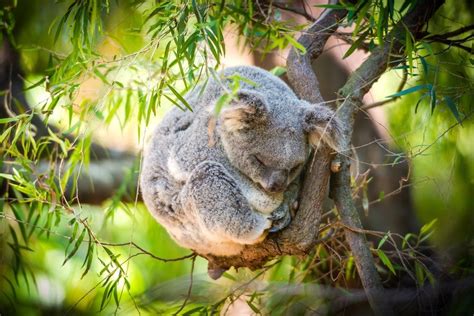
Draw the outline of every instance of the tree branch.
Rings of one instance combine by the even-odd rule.
[[[362,110],[366,110],[380,106],[393,102],[401,98],[401,96],[397,96],[389,99],[379,101],[369,104],[362,106]],[[404,68],[403,71],[403,76],[399,84],[397,91],[397,93],[403,90],[407,81],[408,77],[408,72],[406,68]]]
[[[442,4],[443,0],[422,0],[410,11],[402,19],[387,36],[384,45],[374,50],[370,57],[350,76],[347,82],[339,92],[340,96],[344,101],[340,105],[338,113],[339,117],[345,126],[345,131],[343,141],[345,152],[350,152],[354,118],[355,113],[362,103],[362,99],[374,83],[389,67],[393,67],[401,61],[391,61],[391,56],[401,54],[404,46],[407,28],[416,38],[422,29],[434,13]],[[366,240],[365,235],[357,233],[351,230],[346,230],[346,238],[352,251],[357,268],[369,302],[375,314],[393,314],[392,310],[382,299],[384,291],[375,267],[371,253]],[[340,155],[341,171],[333,176],[331,183],[331,195],[334,200],[342,221],[345,225],[359,229],[362,228],[361,222],[351,194],[350,158],[344,155]]]
[[[344,10],[325,10],[317,20],[303,34],[297,41],[306,48],[306,53],[302,53],[298,51],[293,47],[290,51],[287,61],[287,73],[289,80],[299,97],[313,103],[323,103],[324,101],[319,91],[319,83],[312,69],[311,60],[317,58],[322,52],[325,44],[330,36],[335,32],[338,27],[338,22],[348,13]]]
[[[423,38],[429,40],[433,38],[445,38],[445,39],[457,36],[469,31],[474,30],[474,24],[469,25],[464,27],[462,27],[453,31],[441,34],[432,34],[425,37]]]
[[[287,255],[307,255],[320,240],[318,227],[321,217],[324,201],[328,194],[328,187],[330,172],[331,150],[322,145],[312,157],[305,171],[299,209],[289,226],[284,230],[278,233],[269,235],[263,243],[246,246],[239,256],[227,257],[218,257],[210,255],[202,255],[209,260],[208,268],[210,276],[217,278],[226,270],[231,267],[247,267],[253,269],[261,268],[268,260],[278,256]],[[319,92],[317,79],[311,68],[311,58],[316,58],[322,53],[324,45],[329,37],[337,28],[337,24],[346,14],[346,10],[326,10],[316,22],[297,40],[306,48],[306,54],[301,54],[293,49],[290,53],[287,62],[290,81],[294,86],[297,94],[301,97],[313,102],[317,100],[323,100]]]

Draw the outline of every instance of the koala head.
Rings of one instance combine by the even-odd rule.
[[[269,104],[263,95],[255,91],[241,90],[231,104],[222,111],[219,120],[219,133],[224,149],[231,164],[269,193],[283,192],[292,181],[300,174],[309,155],[311,146],[317,146],[321,142],[326,144],[338,151],[338,140],[342,134],[340,123],[334,116],[334,112],[325,107],[312,105],[298,99],[280,100],[275,104]]]

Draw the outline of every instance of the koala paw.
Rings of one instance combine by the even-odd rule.
[[[274,211],[269,218],[272,221],[272,225],[268,231],[270,233],[274,233],[279,231],[285,228],[290,224],[291,220],[291,214],[288,205],[284,204]]]

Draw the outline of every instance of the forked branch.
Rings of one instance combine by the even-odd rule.
[[[263,243],[247,246],[239,256],[229,257],[217,257],[205,255],[209,262],[209,274],[213,277],[219,277],[221,273],[231,267],[248,267],[252,269],[260,268],[270,259],[284,255],[304,255],[310,252],[319,241],[319,233],[318,229],[323,208],[323,203],[328,194],[328,186],[330,173],[331,151],[322,145],[313,157],[306,170],[301,195],[299,210],[289,226],[284,230],[278,233],[270,235]],[[299,96],[312,102],[321,102],[322,98],[319,92],[317,79],[311,68],[311,59],[317,58],[322,52],[325,44],[329,37],[337,28],[338,23],[346,14],[346,10],[326,10],[321,16],[298,40],[306,48],[306,53],[302,54],[294,49],[290,52],[288,59],[288,72],[290,80]]]
[[[362,102],[363,97],[386,70],[399,64],[403,60],[398,57],[394,60],[390,57],[403,55],[405,39],[408,30],[415,38],[419,38],[423,28],[434,13],[442,4],[443,0],[425,0],[418,2],[416,6],[408,12],[386,37],[383,45],[373,51],[371,55],[350,77],[339,93],[343,102],[339,104],[338,116],[346,127],[343,142],[345,152],[349,152],[353,128],[354,116]],[[393,314],[392,309],[383,298],[384,290],[377,273],[371,253],[364,235],[350,230],[346,230],[346,238],[351,250],[363,285],[369,302],[375,314]],[[349,227],[362,228],[361,222],[351,194],[350,158],[346,155],[341,155],[337,158],[341,161],[341,171],[333,176],[331,193],[343,223]]]

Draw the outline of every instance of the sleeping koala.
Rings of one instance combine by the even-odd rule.
[[[174,108],[167,114],[154,132],[151,142],[145,152],[140,179],[143,198],[149,210],[179,244],[200,253],[221,256],[238,255],[245,245],[258,243],[264,240],[268,233],[281,230],[291,222],[290,208],[297,199],[301,181],[300,174],[310,154],[311,146],[318,146],[320,141],[337,151],[341,133],[341,125],[330,109],[300,100],[285,83],[271,73],[255,67],[242,66],[225,69],[215,78],[210,78],[205,86],[198,86],[185,97],[194,112]],[[230,90],[231,77],[236,74],[245,80],[241,81],[238,92],[231,102],[223,108],[218,117],[214,116],[214,108],[219,97]]]

